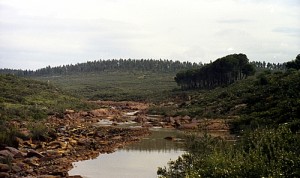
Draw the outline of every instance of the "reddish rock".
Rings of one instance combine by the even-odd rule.
[[[192,123],[188,124],[184,124],[178,127],[180,129],[197,129],[198,128],[198,124],[196,123]]]

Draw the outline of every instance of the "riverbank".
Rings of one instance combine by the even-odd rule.
[[[42,122],[40,126],[44,126],[48,131],[47,137],[40,135],[40,138],[36,139],[27,139],[30,133],[28,127],[30,127],[27,122],[18,122],[16,121],[11,123],[21,130],[24,135],[23,138],[17,138],[18,144],[18,149],[11,147],[2,147],[0,153],[0,157],[3,161],[0,165],[0,177],[41,177],[45,178],[62,177],[68,177],[68,172],[72,167],[72,162],[83,160],[92,159],[103,153],[110,153],[114,151],[118,148],[130,143],[138,141],[142,137],[150,133],[147,128],[128,128],[106,127],[102,127],[95,124],[103,117],[110,117],[116,115],[110,115],[111,110],[103,109],[86,112],[76,112],[72,110],[68,110],[62,115],[56,115],[50,116],[47,120]]]
[[[96,101],[93,103],[99,105],[99,109],[92,110],[88,112],[81,111],[67,110],[62,114],[55,114],[48,117],[48,119],[36,125],[35,133],[30,132],[28,128],[31,127],[26,121],[12,121],[11,124],[21,132],[23,136],[17,138],[18,145],[18,149],[10,147],[2,147],[0,153],[0,158],[3,162],[0,166],[0,177],[39,177],[43,178],[64,177],[68,177],[68,172],[72,167],[72,163],[83,160],[93,159],[99,156],[99,154],[113,152],[117,149],[133,142],[139,141],[143,137],[151,133],[148,128],[160,127],[185,130],[202,128],[204,127],[210,130],[225,130],[229,128],[224,120],[204,120],[200,121],[188,116],[166,117],[159,115],[146,115],[149,104],[145,103],[131,102]],[[35,138],[29,137],[36,134]],[[170,138],[171,140],[177,138]]]

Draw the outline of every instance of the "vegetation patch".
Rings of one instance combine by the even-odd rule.
[[[169,167],[159,168],[157,173],[161,177],[165,177],[169,178],[174,177],[191,177],[195,178],[208,177],[216,178],[221,177],[300,177],[300,150],[300,137],[292,132],[289,128],[284,125],[282,125],[275,129],[257,129],[252,132],[244,134],[243,137],[234,144],[223,140],[206,135],[199,137],[192,135],[187,138],[187,145],[188,153],[183,155],[175,161],[169,162]]]

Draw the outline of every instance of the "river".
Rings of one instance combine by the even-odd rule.
[[[106,178],[153,178],[157,177],[156,173],[159,166],[160,167],[167,166],[167,162],[171,160],[175,160],[184,153],[182,139],[181,141],[182,134],[181,132],[173,129],[167,129],[157,128],[152,130],[151,128],[152,134],[144,138],[139,142],[131,144],[110,154],[100,154],[96,159],[77,162],[73,163],[73,169],[69,171],[69,175],[80,175],[86,178],[97,178],[101,177]],[[175,140],[168,140],[164,138],[169,137],[175,138]]]

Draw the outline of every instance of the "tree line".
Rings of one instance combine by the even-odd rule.
[[[245,54],[232,54],[227,56],[220,58],[213,62],[209,64],[207,64],[200,68],[195,69],[191,69],[177,73],[175,79],[176,83],[183,89],[211,89],[219,86],[226,85],[230,84],[238,80],[240,80],[254,74],[255,73],[255,69],[253,65],[249,63],[249,60]]]
[[[0,69],[0,74],[13,74],[21,76],[38,76],[61,75],[67,75],[77,73],[93,72],[116,71],[130,71],[157,72],[157,73],[161,72],[166,73],[175,73],[182,70],[197,68],[203,65],[201,63],[197,64],[198,63],[184,62],[168,60],[140,59],[141,60],[135,59],[113,59],[111,60],[101,60],[89,61],[84,63],[80,63],[73,65],[73,64],[54,67],[49,66],[34,71],[32,70],[24,70],[4,69]]]
[[[276,70],[285,70],[286,68],[286,63],[273,63],[262,61],[254,61],[250,62],[250,63],[255,66],[256,69],[261,69]]]
[[[295,60],[291,61],[290,61],[285,64],[287,69],[294,69],[299,70],[300,68],[300,54],[298,54]]]
[[[172,73],[176,73],[181,70],[194,69],[206,66],[209,64],[196,63],[175,61],[163,59],[158,60],[150,59],[113,59],[111,60],[100,60],[90,61],[83,63],[72,64],[53,67],[49,66],[36,70],[6,69],[8,68],[0,69],[0,74],[12,74],[20,76],[38,76],[61,75],[68,75],[76,73],[91,72],[116,71],[140,71],[147,72],[145,71],[155,72]],[[298,54],[297,60],[291,61],[287,63],[273,63],[262,61],[255,61],[249,62],[258,70],[262,69],[275,70],[285,70],[288,68],[295,68],[300,65],[300,57]],[[188,72],[192,73],[196,71],[193,70]]]

